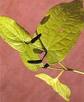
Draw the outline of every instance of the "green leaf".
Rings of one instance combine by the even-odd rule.
[[[33,49],[37,48],[37,45],[39,48],[39,46],[36,42],[36,45],[31,44],[27,44],[24,42],[28,42],[31,41],[31,37],[28,32],[24,30],[21,26],[16,23],[16,21],[8,17],[0,16],[0,37],[6,41],[9,45],[18,51],[19,51],[21,57],[24,63],[27,67],[28,68],[33,71],[35,71],[43,66],[42,62],[41,64],[32,64],[28,63],[28,60],[35,60],[39,59],[39,55],[34,53]]]
[[[22,53],[20,53],[20,58],[21,56],[22,60],[27,68],[33,71],[36,71],[42,67],[43,67],[43,63],[35,64],[28,63],[29,60],[39,60],[39,58],[38,54],[34,53],[33,50],[34,46],[28,45],[27,47],[26,45],[25,51]]]
[[[64,84],[59,81],[59,79],[55,78],[53,78],[47,75],[48,74],[41,73],[39,74],[38,74],[35,76],[41,79],[47,83],[47,84],[53,88],[55,92],[56,92],[61,96],[67,101],[70,101],[71,92],[69,88]]]
[[[69,3],[64,3],[57,5],[50,9],[46,16],[43,18],[47,18],[45,19],[43,19],[37,29],[37,31],[40,35],[41,32],[42,36],[41,39],[43,43],[47,49],[48,51],[47,56],[46,56],[49,63],[51,64],[59,62],[61,62],[65,57],[76,42],[80,34],[80,33],[84,28],[84,15],[83,0],[75,0]]]
[[[25,42],[29,42],[31,40],[31,36],[28,34],[29,33],[25,31],[21,26],[16,23],[16,21],[8,17],[2,16],[0,16],[0,35],[10,46],[19,51],[22,52],[24,51],[24,48],[26,44],[25,45],[24,40]]]

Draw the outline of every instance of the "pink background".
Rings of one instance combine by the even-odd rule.
[[[17,52],[13,49],[1,39],[0,40],[0,102],[64,102],[64,100],[56,93],[46,84],[42,81],[34,77],[34,73],[28,70],[27,69],[24,65],[19,57]],[[27,30],[31,33],[33,33],[35,30],[38,24],[42,18],[49,8],[53,5],[61,2],[64,1],[64,0],[23,0],[0,0],[0,15],[4,15],[9,16],[17,20],[17,22],[23,26]],[[72,95],[71,102],[84,102],[84,76],[76,74],[69,72],[63,75],[64,80],[62,81],[65,83],[70,86],[70,87],[72,90]],[[64,62],[65,64],[72,67],[79,68],[82,70],[84,70],[84,33],[82,32],[80,37],[79,40],[75,46],[75,47],[66,58]],[[56,76],[57,72],[43,71],[46,72],[52,76]],[[68,1],[72,1],[70,0],[68,0]],[[67,0],[65,0],[66,2]]]

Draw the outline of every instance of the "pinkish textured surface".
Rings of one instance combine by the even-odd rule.
[[[0,40],[0,102],[64,102],[61,97],[57,94],[48,86],[42,81],[34,77],[34,73],[26,69],[18,55],[18,53],[14,50],[7,44],[1,39]],[[0,15],[4,15],[9,16],[15,19],[22,25],[31,33],[35,31],[36,27],[46,11],[53,5],[61,2],[65,0],[32,0],[0,0]],[[63,82],[67,83],[70,87],[72,90],[72,95],[71,102],[84,102],[84,76],[76,74],[70,73],[64,73],[66,74],[62,77],[64,78]],[[84,70],[84,33],[81,33],[81,35],[78,42],[75,47],[71,52],[66,58],[64,62],[64,64],[65,62],[68,66],[81,68],[81,70]],[[57,75],[56,74],[56,72],[45,71],[53,76]],[[72,0],[68,0],[70,1]],[[71,76],[71,80],[70,78]]]

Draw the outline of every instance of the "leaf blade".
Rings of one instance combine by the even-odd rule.
[[[79,36],[81,31],[83,30],[84,26],[84,11],[81,11],[81,9],[84,9],[83,6],[83,2],[80,0],[75,0],[69,3],[64,3],[57,5],[50,9],[47,15],[49,15],[49,18],[47,22],[43,24],[40,24],[37,29],[37,32],[42,34],[42,35],[41,39],[43,43],[47,49],[48,51],[47,56],[46,56],[49,63],[52,64],[59,62],[61,62],[66,56],[69,52],[70,50],[76,42]]]
[[[37,73],[36,77],[39,78],[44,81],[50,86],[52,87],[55,92],[56,92],[67,101],[69,102],[70,100],[71,92],[69,88],[64,84],[60,82],[57,78],[54,79],[46,74],[42,73],[38,74]]]
[[[43,63],[35,64],[30,63],[27,61],[32,60],[39,60],[39,55],[33,52],[33,50],[34,46],[28,45],[27,47],[26,45],[25,51],[21,53],[20,52],[20,56],[22,60],[26,67],[32,71],[38,71],[42,66],[43,68]]]
[[[28,34],[29,33],[25,31],[21,26],[16,23],[16,21],[8,17],[2,16],[0,16],[0,34],[1,38],[2,38],[12,47],[17,50],[21,52],[24,51],[25,44],[24,41],[30,41],[31,40],[31,36]]]
[[[38,71],[36,70],[40,69],[43,64],[42,63],[37,65],[28,63],[28,60],[32,60],[39,59],[39,57],[37,53],[36,55],[33,51],[34,48],[36,48],[36,46],[32,44],[27,44],[24,42],[29,42],[31,41],[31,37],[28,32],[24,30],[21,26],[16,23],[16,21],[11,18],[3,16],[0,16],[0,37],[5,40],[8,44],[19,52],[22,59],[27,68],[33,71]]]

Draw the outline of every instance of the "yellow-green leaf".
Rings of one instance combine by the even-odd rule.
[[[59,62],[61,62],[65,57],[73,46],[77,40],[80,34],[80,33],[84,28],[84,15],[83,0],[75,0],[69,3],[64,3],[57,5],[56,5],[50,9],[46,16],[42,20],[40,24],[37,28],[37,32],[42,34],[42,35],[41,39],[43,43],[47,49],[48,50],[47,57],[48,62],[51,64]]]
[[[0,16],[0,37],[2,37],[10,46],[19,51],[22,52],[24,51],[25,44],[24,41],[26,42],[27,40],[27,42],[31,40],[31,36],[28,34],[29,33],[25,31],[21,26],[16,23],[16,21],[11,18],[3,16]]]
[[[24,52],[19,54],[21,55],[20,56],[22,60],[27,68],[33,71],[37,71],[39,69],[43,67],[43,63],[35,64],[28,63],[28,60],[36,60],[40,59],[37,53],[34,53],[33,50],[34,46],[30,45],[26,46],[24,47],[26,47]]]
[[[22,59],[24,63],[27,67],[28,68],[33,71],[35,71],[40,68],[41,68],[43,64],[42,63],[40,64],[32,64],[28,63],[28,60],[35,60],[39,59],[39,55],[33,52],[33,49],[36,48],[37,45],[34,45],[30,43],[31,44],[27,44],[24,42],[29,42],[31,41],[31,37],[28,32],[24,30],[21,26],[16,23],[16,21],[11,18],[3,16],[0,16],[0,37],[5,40],[8,44],[19,52]]]
[[[49,75],[42,73],[38,74],[35,76],[41,79],[47,83],[47,84],[53,88],[55,92],[56,92],[61,96],[67,101],[70,101],[71,92],[68,86],[60,82],[59,79],[50,77]]]

